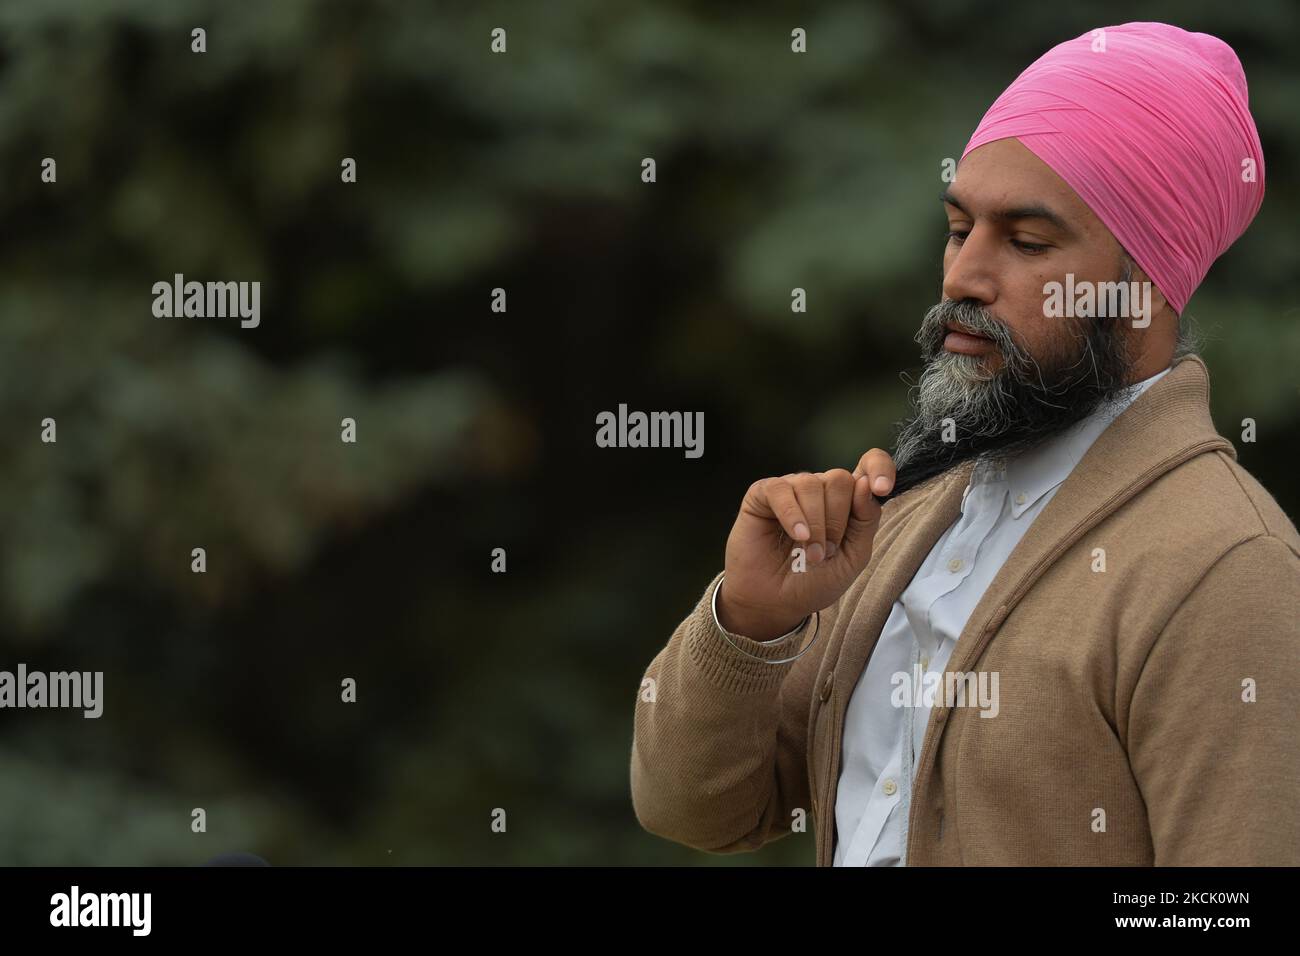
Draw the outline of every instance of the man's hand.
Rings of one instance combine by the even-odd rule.
[[[869,562],[882,507],[872,495],[889,493],[895,481],[894,461],[886,451],[874,448],[863,455],[853,473],[840,468],[825,472],[792,474],[757,480],[746,492],[726,545],[724,583],[718,598],[718,619],[728,631],[756,640],[770,640],[796,627],[809,613],[831,605],[844,593]],[[794,547],[804,548],[806,571],[794,570]]]

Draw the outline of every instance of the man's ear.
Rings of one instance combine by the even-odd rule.
[[[1127,260],[1129,267],[1129,273],[1128,282],[1133,283],[1150,282],[1149,277],[1138,263],[1130,255]],[[1151,302],[1153,315],[1158,313],[1166,303],[1164,297],[1155,284],[1151,283]]]
[[[1142,355],[1155,353],[1160,361],[1167,361],[1175,346],[1179,331],[1180,319],[1157,286],[1134,260],[1129,282],[1149,283],[1150,294],[1149,309],[1150,323],[1145,327],[1130,328],[1130,334],[1136,337]]]
[[[1151,299],[1150,303],[1153,319],[1161,317],[1167,310],[1175,324],[1178,318],[1164,296],[1155,283],[1151,283]],[[1134,271],[1142,277],[1137,281],[1150,282],[1149,278],[1139,268]]]
[[[1130,282],[1150,283],[1150,306],[1153,323],[1161,324],[1167,321],[1172,322],[1173,328],[1177,327],[1178,317],[1156,284],[1152,282],[1142,268],[1130,256],[1131,270]],[[1166,310],[1169,314],[1169,319],[1164,318]]]

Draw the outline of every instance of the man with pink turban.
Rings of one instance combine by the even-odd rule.
[[[745,493],[719,573],[645,673],[655,693],[637,698],[631,772],[634,808],[648,830],[712,853],[755,849],[814,820],[818,865],[1300,865],[1300,534],[1270,494],[1245,470],[1210,418],[1208,371],[1184,322],[1186,306],[1212,264],[1244,233],[1264,200],[1265,164],[1240,61],[1221,39],[1159,23],[1131,23],[1095,29],[1050,49],[1012,82],[980,121],[942,198],[949,224],[941,298],[917,333],[925,364],[893,453],[872,448],[854,468],[759,479]]]

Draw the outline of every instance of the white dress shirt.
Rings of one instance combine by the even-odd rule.
[[[941,674],[972,611],[1025,532],[1094,441],[1125,408],[1169,369],[1131,386],[1122,399],[1104,407],[1080,423],[1000,467],[981,459],[974,467],[958,519],[943,533],[895,604],[848,706],[842,740],[842,759],[835,806],[836,840],[833,859],[834,866],[885,866],[905,864],[906,833],[915,760],[921,748],[931,710],[922,700],[905,707],[894,706],[895,674],[904,673],[911,688],[916,674]]]

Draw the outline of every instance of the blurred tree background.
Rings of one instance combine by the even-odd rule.
[[[1293,2],[1034,4],[944,0],[775,6],[670,2],[467,3],[163,0],[37,0],[0,4],[0,160],[5,176],[0,265],[0,668],[104,670],[105,716],[88,721],[75,711],[0,711],[0,864],[196,863],[230,849],[256,852],[277,864],[811,864],[812,835],[791,836],[756,854],[718,858],[644,834],[632,813],[628,784],[632,709],[643,670],[722,564],[724,542],[745,486],[762,475],[849,465],[869,446],[889,443],[907,396],[899,372],[918,366],[913,331],[940,291],[942,160],[957,157],[988,104],[1038,54],[1095,26],[1152,18],[1223,36],[1243,59],[1269,170],[1264,208],[1250,231],[1215,267],[1189,308],[1208,340],[1215,417],[1244,462],[1294,516],[1300,501],[1292,449],[1300,442],[1300,303],[1295,292],[1299,82],[1293,53],[1300,17]],[[632,409],[705,412],[705,454],[594,447],[595,414],[624,402]],[[153,317],[151,284],[173,277],[262,282],[262,323]],[[1242,417],[1258,420],[1258,444],[1238,443]],[[508,54],[489,53],[489,31],[507,28]],[[207,548],[207,574],[190,573],[191,548]],[[809,53],[789,52],[792,28],[807,29]],[[794,286],[808,289],[808,314],[789,311]],[[357,419],[357,444],[339,442],[342,417]],[[58,444],[40,443],[44,417],[58,420]],[[342,678],[358,680],[358,703],[340,702]],[[342,158],[356,158],[358,183],[340,183]],[[207,809],[208,833],[190,832],[193,807]],[[492,288],[507,290],[508,313],[490,312]],[[57,184],[39,181],[45,156],[57,159]],[[489,572],[495,547],[507,549],[508,573]],[[657,159],[658,183],[639,180],[645,156]],[[207,53],[190,52],[192,28],[207,30]],[[507,810],[508,833],[489,831],[495,807]]]

